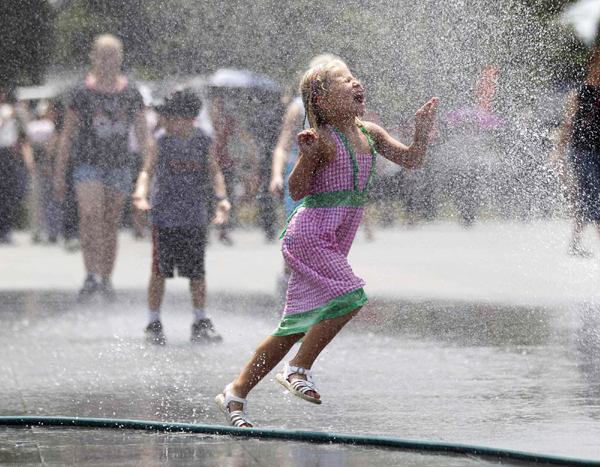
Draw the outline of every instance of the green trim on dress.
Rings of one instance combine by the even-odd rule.
[[[287,315],[283,317],[277,329],[270,334],[273,336],[280,337],[295,334],[306,333],[312,325],[316,324],[326,319],[336,318],[351,312],[367,303],[368,299],[363,289],[364,288],[360,288],[329,301],[316,309],[301,313]]]
[[[372,164],[367,183],[364,190],[359,190],[358,181],[359,166],[354,152],[345,135],[330,125],[330,127],[342,140],[351,158],[353,165],[353,175],[354,191],[343,191],[316,193],[307,195],[302,202],[292,213],[288,218],[279,239],[284,237],[291,220],[296,213],[301,207],[312,208],[324,208],[344,206],[356,207],[360,207],[365,205],[368,199],[368,190],[372,183],[376,165],[377,154],[374,143],[370,135],[364,126],[360,126],[361,131],[365,134],[370,146],[372,157]]]
[[[303,206],[309,208],[317,208],[330,207],[347,206],[360,207],[365,205],[369,194],[365,191],[334,191],[332,192],[315,193],[307,196],[304,201]]]

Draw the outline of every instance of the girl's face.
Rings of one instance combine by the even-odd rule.
[[[364,89],[360,82],[354,77],[345,65],[340,63],[335,65],[328,71],[328,86],[325,94],[321,99],[320,107],[327,112],[335,116],[341,116],[351,118],[364,115],[366,108]]]

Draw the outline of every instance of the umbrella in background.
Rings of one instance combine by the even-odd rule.
[[[207,79],[209,99],[215,98],[222,101],[224,110],[242,121],[251,133],[258,136],[257,140],[265,140],[263,133],[268,132],[267,128],[279,128],[283,117],[284,110],[281,100],[282,90],[276,81],[267,76],[241,69],[223,69],[218,70]]]
[[[266,91],[277,92],[281,91],[277,82],[266,76],[251,72],[247,70],[229,69],[218,69],[208,80],[208,84],[213,87],[236,88],[250,88],[261,89]]]

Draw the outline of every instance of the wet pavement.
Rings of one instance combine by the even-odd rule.
[[[375,243],[367,243],[359,236],[351,261],[357,272],[369,281],[370,305],[323,353],[313,371],[325,403],[317,407],[285,393],[271,375],[252,392],[247,409],[257,426],[279,429],[337,432],[483,445],[563,456],[600,459],[600,302],[596,298],[598,259],[574,259],[565,255],[569,224],[481,225],[470,231],[438,224],[409,231],[379,231]],[[23,235],[16,246],[0,249],[0,340],[3,352],[0,364],[0,416],[33,415],[134,419],[215,425],[224,424],[213,398],[236,375],[255,347],[277,324],[280,307],[271,294],[280,262],[277,245],[265,245],[256,232],[236,232],[237,246],[232,249],[213,243],[208,252],[210,314],[225,340],[221,345],[203,346],[189,344],[191,316],[186,280],[168,282],[163,321],[168,342],[165,348],[146,347],[142,336],[146,318],[145,293],[150,247],[123,234],[115,284],[120,293],[117,303],[78,305],[73,294],[82,281],[80,257],[55,248],[31,246]],[[219,465],[230,466],[361,465],[486,465],[487,460],[355,447],[237,439],[214,436],[49,428],[0,428],[0,465]],[[431,268],[429,297],[423,285],[411,294],[403,280],[414,266],[416,278]],[[515,261],[513,274],[508,273],[510,260]],[[497,290],[484,301],[485,290]]]

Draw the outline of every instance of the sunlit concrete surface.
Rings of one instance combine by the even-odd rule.
[[[566,255],[569,223],[482,224],[469,231],[445,223],[408,230],[380,230],[372,244],[365,241],[361,231],[351,255],[356,272],[367,280],[371,302],[358,319],[327,348],[315,366],[315,378],[325,402],[317,407],[285,393],[271,375],[252,392],[247,410],[258,427],[380,435],[491,446],[565,456],[600,459],[600,301],[596,301],[600,243],[589,231],[586,240],[597,259],[575,259]],[[146,318],[145,289],[149,266],[149,245],[123,234],[115,279],[119,300],[110,306],[98,301],[84,307],[77,304],[74,296],[83,279],[81,257],[56,247],[31,246],[24,235],[17,236],[17,246],[0,247],[0,415],[50,415],[154,420],[216,425],[225,422],[214,405],[214,397],[235,376],[258,343],[276,326],[280,309],[272,294],[281,262],[277,245],[266,245],[257,232],[235,232],[236,246],[232,249],[213,242],[208,251],[210,313],[225,342],[217,346],[194,346],[188,342],[191,316],[186,280],[168,282],[163,321],[168,341],[166,348],[147,347],[142,339]],[[284,465],[485,465],[481,459],[449,457],[368,449],[188,435],[40,428],[29,429],[1,428],[0,433],[0,465]]]
[[[574,258],[566,254],[570,237],[571,221],[561,221],[507,222],[482,222],[467,230],[454,223],[426,224],[409,229],[399,227],[376,231],[374,242],[368,242],[360,229],[350,255],[350,261],[356,273],[367,281],[366,292],[372,297],[401,298],[412,300],[434,299],[533,305],[550,305],[600,297],[600,239],[591,226],[585,231],[584,243],[596,256],[591,259]],[[227,247],[213,240],[207,251],[208,291],[271,294],[275,291],[275,277],[282,267],[280,241],[267,245],[259,231],[234,231],[235,247]],[[83,284],[84,272],[80,254],[68,254],[60,247],[31,246],[28,235],[18,233],[15,246],[0,246],[0,290],[77,290]],[[139,290],[146,287],[151,259],[151,243],[135,241],[127,232],[120,236],[120,248],[114,278],[116,288]],[[187,290],[187,281],[176,279],[168,283],[168,290]]]

